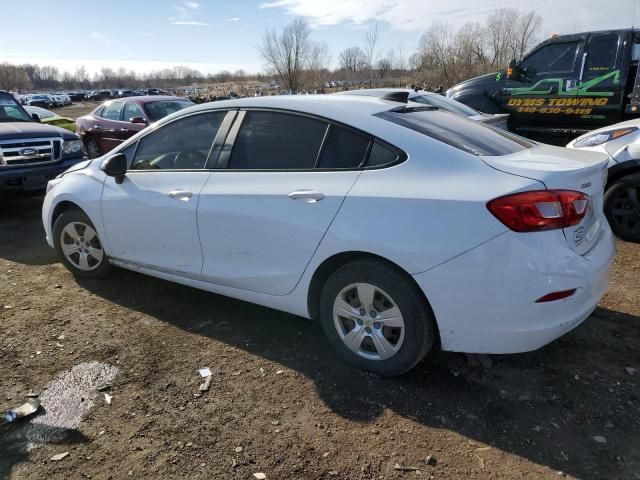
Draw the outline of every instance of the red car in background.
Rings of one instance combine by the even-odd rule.
[[[94,158],[105,154],[127,139],[153,123],[168,115],[195,104],[189,100],[173,96],[139,96],[107,101],[88,114],[77,118],[76,123],[76,130],[85,144],[89,158]]]

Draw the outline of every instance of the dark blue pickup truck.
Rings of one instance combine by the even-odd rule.
[[[11,94],[0,90],[0,198],[35,196],[44,194],[48,181],[77,163],[87,159],[83,143],[76,134],[61,128],[40,123],[37,115],[30,116]]]

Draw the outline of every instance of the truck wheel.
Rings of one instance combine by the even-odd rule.
[[[614,183],[607,191],[604,198],[604,211],[614,233],[621,239],[629,242],[640,243],[640,173],[635,173],[623,177]]]
[[[434,315],[423,295],[404,273],[381,261],[368,259],[352,261],[338,269],[328,278],[321,293],[320,306],[320,318],[325,333],[331,345],[344,360],[358,368],[374,372],[384,376],[396,376],[408,371],[424,358],[435,342],[437,333]]]
[[[95,227],[85,213],[77,209],[64,211],[56,220],[53,229],[54,246],[62,262],[75,276],[87,278],[97,278],[106,276],[111,268],[107,257]]]
[[[101,155],[98,144],[97,143],[94,139],[90,137],[85,141],[85,145],[87,152],[88,157],[91,159],[99,157]]]

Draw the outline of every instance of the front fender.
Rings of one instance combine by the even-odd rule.
[[[640,159],[636,159],[632,160],[627,160],[616,164],[612,166],[608,169],[608,178],[607,182],[606,189],[610,188],[611,186],[621,178],[632,173],[640,172]]]
[[[76,206],[86,213],[95,227],[106,251],[111,250],[106,243],[106,237],[102,219],[100,205],[105,176],[96,174],[92,169],[88,168],[67,174],[56,181],[54,185],[45,196],[42,209],[42,217],[47,243],[53,247],[53,239],[52,232],[54,220],[54,213],[60,211],[56,208],[66,202]]]

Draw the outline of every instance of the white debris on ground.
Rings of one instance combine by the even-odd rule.
[[[76,430],[94,405],[98,395],[98,387],[114,380],[118,372],[117,367],[95,361],[80,364],[67,371],[60,374],[47,385],[40,396],[40,400],[44,413],[34,418],[22,428],[15,432],[18,441],[26,442],[28,451],[40,444],[62,441],[71,431]]]

